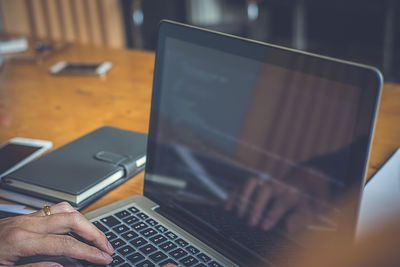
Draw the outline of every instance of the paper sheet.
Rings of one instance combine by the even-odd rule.
[[[28,210],[25,206],[21,205],[4,204],[0,204],[0,211],[11,212],[9,213],[25,214],[29,214],[33,212],[35,212],[35,210],[29,209]]]
[[[382,225],[385,221],[389,220],[395,216],[400,216],[400,150],[399,148],[377,172],[366,185],[363,192],[359,214],[356,238],[359,239],[363,234],[372,230]]]

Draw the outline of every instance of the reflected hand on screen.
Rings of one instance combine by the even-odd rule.
[[[248,178],[240,188],[236,188],[229,196],[228,200],[226,201],[225,208],[235,213],[238,217],[242,218],[251,226],[258,227],[263,230],[269,230],[280,224],[289,232],[294,232],[303,228],[311,221],[317,207],[310,201],[310,197],[315,189],[314,186],[321,186],[312,179],[302,179],[301,176],[310,175],[304,172],[294,173],[292,177],[296,181],[302,181],[299,185],[282,180],[275,179],[263,180],[259,178],[253,177]],[[320,192],[325,192],[322,185]]]

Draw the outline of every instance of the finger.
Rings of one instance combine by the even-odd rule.
[[[294,233],[300,230],[302,230],[311,222],[312,214],[311,207],[304,205],[302,206],[297,208],[292,211],[288,216],[285,223],[286,229],[289,233]]]
[[[251,226],[255,226],[259,224],[263,214],[270,201],[272,197],[273,191],[272,185],[270,184],[264,184],[264,185],[261,190],[260,189],[257,193],[255,204],[254,204],[251,212],[251,216],[249,221],[249,225]]]
[[[50,213],[52,214],[56,214],[61,213],[72,212],[76,210],[68,203],[66,202],[60,202],[60,203],[50,206]],[[40,210],[30,214],[30,216],[42,217],[46,216],[46,215],[43,210],[43,209]]]
[[[91,223],[79,212],[74,210],[74,212],[53,214],[49,216],[29,218],[25,229],[29,230],[33,232],[44,234],[48,234],[52,233],[57,234],[61,234],[73,232],[88,241],[92,243],[97,247],[111,255],[114,251],[111,245],[108,241],[105,235],[96,227]]]
[[[19,265],[17,266],[24,267],[61,267],[63,266],[55,262],[39,262],[37,263],[33,263],[21,265]]]
[[[273,202],[271,208],[268,212],[261,225],[261,229],[264,230],[268,230],[274,227],[285,214],[288,211],[294,206],[294,204],[289,197],[285,199],[285,196],[283,196]]]
[[[254,192],[258,183],[258,179],[254,178],[250,178],[246,183],[245,187],[244,188],[243,194],[240,196],[238,206],[238,215],[239,217],[243,217],[246,211],[248,204],[249,206],[250,199]]]
[[[81,242],[70,236],[66,235],[43,234],[32,233],[24,235],[26,238],[19,243],[19,253],[21,257],[39,255],[61,256],[66,256],[87,261],[98,264],[109,264],[112,260],[111,256],[107,253],[100,250],[94,247]]]
[[[229,194],[228,198],[225,203],[225,209],[229,211],[233,209],[234,205],[235,202],[238,196],[238,189],[236,189],[230,194]]]

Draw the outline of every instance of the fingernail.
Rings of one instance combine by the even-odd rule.
[[[249,222],[250,226],[255,226],[257,223],[259,219],[259,216],[253,216],[251,217]]]
[[[102,254],[103,258],[109,261],[113,259],[112,258],[108,253],[104,252],[102,252]]]
[[[267,219],[265,219],[263,223],[262,228],[264,230],[269,230],[274,224],[275,223],[271,220]]]
[[[107,242],[107,246],[110,251],[113,252],[114,250],[110,242]]]

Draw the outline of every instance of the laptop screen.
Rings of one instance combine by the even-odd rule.
[[[362,187],[380,85],[379,75],[373,70],[215,33],[165,22],[161,26],[156,60],[144,194],[158,203],[175,211],[183,218],[190,218],[196,225],[210,229],[228,245],[245,250],[252,260],[259,259],[275,263],[278,252],[295,250],[302,245],[296,237],[300,233],[337,232],[340,228],[335,218],[341,211],[337,202],[351,187]]]

